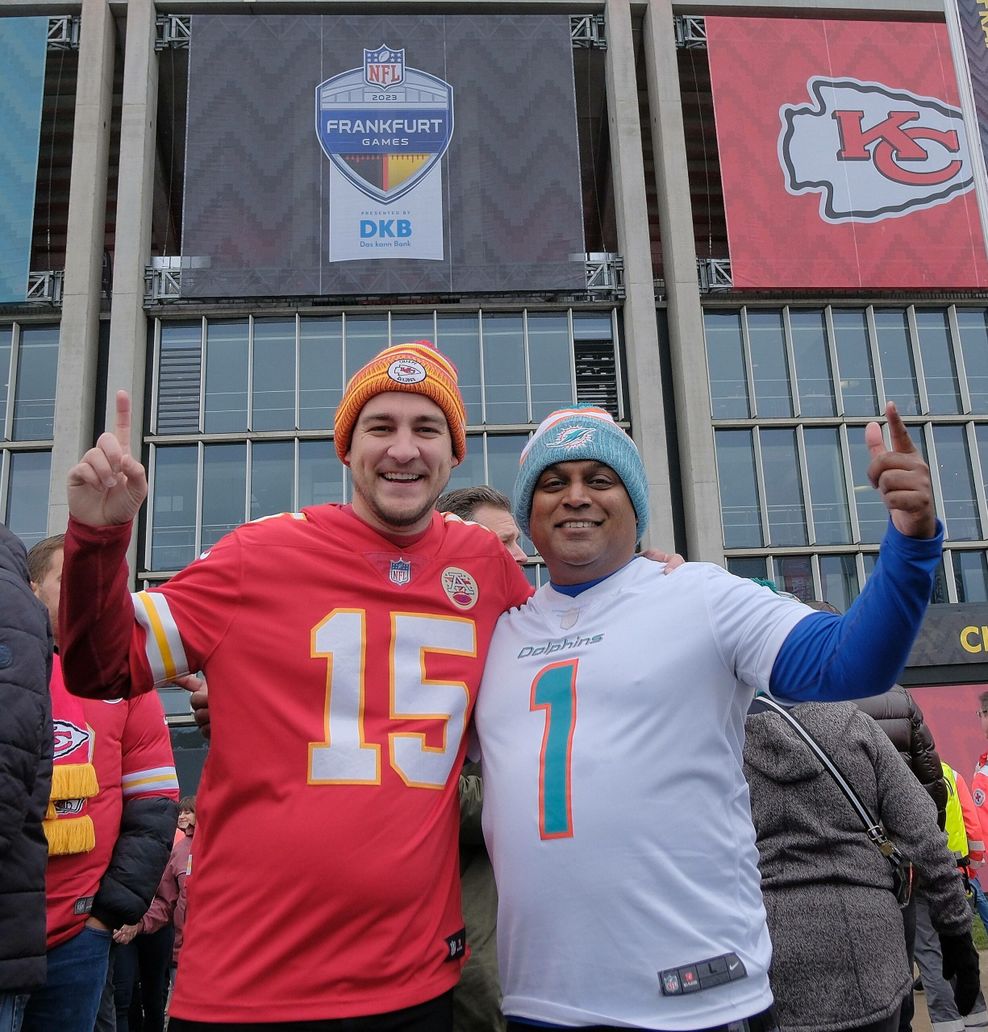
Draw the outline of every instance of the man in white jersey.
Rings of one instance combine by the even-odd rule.
[[[742,760],[744,716],[756,689],[793,699],[858,698],[892,683],[906,658],[929,597],[942,531],[933,513],[929,474],[892,404],[887,411],[893,448],[887,450],[877,422],[865,430],[872,457],[869,475],[891,513],[891,523],[869,585],[844,617],[816,612],[710,564],[689,563],[666,579],[659,565],[635,560],[635,547],[647,524],[647,481],[635,444],[602,409],[572,409],[555,413],[542,424],[523,453],[515,491],[515,518],[545,558],[551,579],[527,604],[500,617],[489,654],[475,715],[485,778],[484,828],[499,888],[498,955],[509,1032],[533,1027],[759,1031],[776,1027],[767,973],[771,956]]]

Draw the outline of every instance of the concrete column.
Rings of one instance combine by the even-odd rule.
[[[723,544],[713,434],[710,418],[709,391],[697,270],[682,108],[673,25],[672,0],[649,0],[644,22],[644,47],[653,148],[657,184],[664,277],[667,291],[668,321],[686,525],[688,559],[724,563]]]
[[[144,309],[144,270],[150,256],[155,159],[158,64],[154,48],[156,11],[152,0],[128,0],[122,107],[113,284],[108,363],[106,426],[113,426],[116,390],[122,388],[130,393],[133,405],[132,453],[141,455],[146,354],[147,321]]]
[[[105,219],[114,60],[114,26],[107,0],[82,0],[78,77],[70,181],[66,252],[58,362],[48,528],[52,534],[64,530],[67,519],[65,484],[67,471],[91,444],[99,329],[101,274],[105,232]]]
[[[131,452],[140,458],[142,452],[142,429],[144,425],[144,393],[146,362],[147,320],[144,309],[144,269],[149,260],[151,243],[158,79],[158,61],[154,48],[156,11],[152,0],[128,0],[121,122],[120,155],[117,198],[115,247],[107,377],[106,427],[114,426],[116,390],[127,389],[132,401]],[[127,555],[131,571],[139,569],[134,535]]]
[[[630,0],[607,0],[605,12],[608,47],[606,54],[606,86],[613,183],[619,250],[623,256],[626,297],[623,310],[627,364],[625,372],[628,386],[633,437],[640,443],[648,477],[651,524],[646,541],[671,550],[675,541],[670,491],[653,279],[650,251],[644,172]]]

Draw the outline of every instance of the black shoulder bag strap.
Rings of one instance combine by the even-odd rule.
[[[906,867],[910,868],[909,879],[911,884],[911,865],[898,848],[887,836],[879,821],[874,818],[828,755],[806,728],[802,725],[788,709],[766,696],[758,695],[751,712],[772,710],[786,720],[818,758],[848,800],[860,819],[868,836],[889,863],[896,883],[896,894],[901,898],[906,887],[900,888],[899,883]],[[908,892],[904,900],[908,902]]]

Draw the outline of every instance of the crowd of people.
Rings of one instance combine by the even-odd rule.
[[[964,876],[985,835],[947,842],[933,796],[939,794],[946,828],[963,779],[904,763],[890,737],[853,701],[888,691],[903,668],[927,607],[942,541],[927,470],[893,404],[865,430],[870,479],[890,514],[878,561],[864,589],[844,615],[809,606],[706,563],[637,552],[649,521],[647,473],[633,441],[605,410],[587,406],[552,412],[522,450],[513,501],[487,488],[439,497],[467,449],[466,414],[453,365],[426,340],[386,348],[350,378],[334,418],[333,443],[352,485],[352,502],[272,516],[236,529],[164,585],[131,595],[125,554],[148,487],[144,469],[131,452],[130,399],[118,393],[116,423],[69,473],[67,532],[36,547],[29,574],[17,540],[0,538],[5,617],[0,644],[0,750],[0,859],[0,907],[0,1032],[163,1028],[171,965],[182,947],[167,1012],[171,1032],[218,1028],[307,1032],[530,1032],[534,1028],[742,1032],[908,1028],[913,959],[935,947],[958,1020],[984,1009]],[[181,800],[156,685],[188,686],[211,743],[196,800]],[[545,561],[549,581],[533,592],[521,568],[523,533]],[[915,879],[916,902],[903,909],[902,872]],[[971,814],[985,803],[977,773]]]

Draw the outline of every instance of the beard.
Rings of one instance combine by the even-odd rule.
[[[370,512],[384,525],[397,529],[413,526],[418,523],[433,510],[441,490],[436,492],[434,497],[414,506],[382,505],[378,499],[361,490],[358,485],[354,483],[354,489]]]

